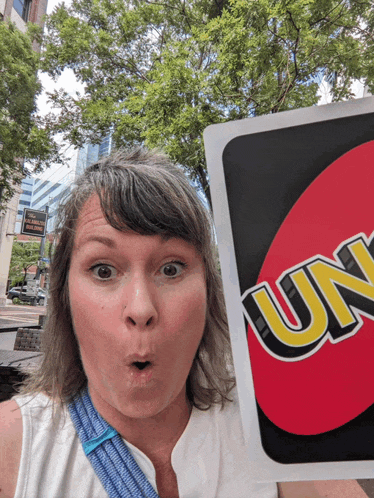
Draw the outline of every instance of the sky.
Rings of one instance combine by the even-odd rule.
[[[77,82],[73,73],[72,70],[68,69],[63,72],[56,82],[55,82],[44,73],[39,73],[39,78],[43,86],[44,91],[39,97],[37,101],[37,105],[40,113],[45,114],[52,108],[48,105],[46,91],[52,92],[55,88],[56,89],[62,88],[72,95],[77,91],[83,92],[83,86]],[[47,13],[48,14],[52,13],[54,7],[61,3],[61,0],[48,0]],[[72,0],[65,0],[65,5],[70,5],[72,2]]]

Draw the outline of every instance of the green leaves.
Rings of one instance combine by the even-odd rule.
[[[39,258],[40,244],[39,242],[20,242],[16,240],[13,242],[11,259],[9,273],[9,277],[11,280],[11,284],[12,286],[22,281],[28,269],[32,266],[37,265],[38,259]]]
[[[13,242],[11,259],[9,271],[9,277],[11,280],[11,286],[14,286],[20,283],[26,276],[27,272],[31,266],[37,266],[40,255],[40,249],[41,239],[35,241],[35,237],[28,241],[18,241],[16,237]],[[51,258],[52,244],[46,239],[44,250],[44,257]],[[44,262],[40,262],[40,268],[46,268],[46,263]]]
[[[37,53],[33,51],[32,41],[40,39],[41,31],[38,26],[30,25],[27,34],[22,33],[11,23],[0,22],[0,184],[4,187],[0,204],[0,209],[4,208],[8,200],[14,194],[14,185],[21,182],[25,171],[23,165],[24,160],[33,161],[35,170],[41,169],[46,162],[57,157],[57,147],[51,139],[50,132],[36,117],[35,97],[41,92],[41,86],[37,76],[39,57]]]
[[[202,139],[203,129],[210,124],[313,105],[318,102],[318,86],[323,77],[330,81],[333,100],[351,98],[351,86],[354,79],[360,78],[374,89],[374,15],[371,0],[191,0],[170,0],[162,2],[155,0],[76,0],[70,8],[60,6],[47,21],[48,32],[42,57],[43,68],[53,76],[57,75],[66,67],[72,68],[79,80],[85,84],[85,94],[76,100],[67,94],[57,93],[52,97],[62,113],[52,125],[75,144],[90,140],[97,141],[111,131],[117,146],[143,143],[149,147],[161,147],[207,190],[208,185]]]

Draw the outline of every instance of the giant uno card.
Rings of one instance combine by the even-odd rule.
[[[374,97],[354,101],[304,109],[211,126],[205,130],[204,137],[221,265],[244,428],[255,478],[260,481],[363,478],[374,476]]]

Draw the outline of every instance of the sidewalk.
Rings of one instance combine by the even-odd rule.
[[[28,304],[24,304],[14,305],[12,302],[12,300],[6,299],[6,305],[4,306],[0,306],[0,311],[3,310],[11,308],[24,308],[26,307],[34,309],[44,309],[47,307],[38,305],[32,306]]]
[[[10,351],[14,349],[14,345],[16,337],[17,332],[6,332],[0,334],[0,350],[6,350]]]
[[[7,306],[0,306],[0,336],[2,331],[7,332],[16,331],[18,327],[24,327],[37,326],[40,324],[39,317],[46,314],[46,306],[14,305],[11,301],[7,301]]]

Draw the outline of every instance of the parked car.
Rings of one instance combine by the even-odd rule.
[[[17,302],[16,299],[20,299],[20,300],[28,302],[32,302],[34,298],[32,297],[34,296],[27,296],[26,293],[26,287],[23,287],[22,293],[22,297],[21,294],[21,287],[14,287],[9,290],[7,297],[8,299],[12,300],[13,303]],[[39,289],[38,292],[38,296],[36,296],[36,300],[37,304],[43,305],[45,300],[45,296],[46,296],[45,292],[43,289]]]

